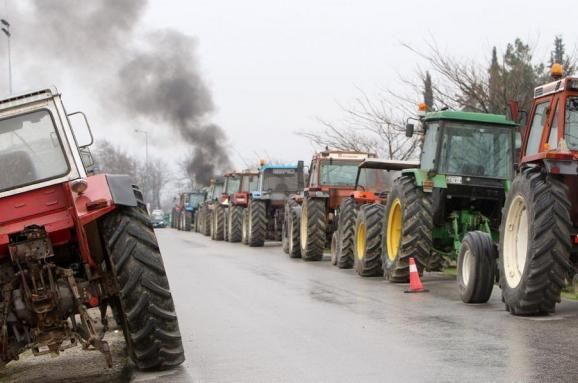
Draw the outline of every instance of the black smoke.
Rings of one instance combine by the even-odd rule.
[[[175,140],[182,140],[190,145],[190,154],[185,163],[186,172],[198,183],[205,184],[214,175],[229,166],[225,133],[220,127],[210,122],[214,106],[211,94],[200,73],[196,52],[196,40],[178,31],[169,29],[143,32],[140,23],[147,4],[147,0],[109,0],[89,1],[67,0],[29,0],[30,9],[23,6],[19,22],[21,41],[27,45],[27,59],[37,63],[39,69],[49,63],[73,75],[80,88],[91,82],[95,84],[92,90],[99,101],[109,109],[114,108],[137,124],[140,118],[153,123],[161,131],[167,130],[175,135]],[[138,126],[128,126],[132,129]]]

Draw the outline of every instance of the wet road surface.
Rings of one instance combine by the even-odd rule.
[[[578,302],[563,301],[555,315],[532,318],[512,317],[505,311],[497,287],[488,305],[463,305],[459,299],[453,278],[437,273],[424,275],[423,282],[431,292],[420,294],[403,294],[406,285],[394,285],[380,278],[360,278],[351,270],[338,270],[327,262],[307,263],[284,255],[279,244],[269,243],[263,248],[251,248],[237,244],[214,242],[199,234],[162,229],[157,231],[177,309],[187,359],[184,365],[176,370],[159,373],[136,372],[128,367],[122,353],[123,339],[118,333],[111,342],[118,355],[115,371],[102,372],[102,358],[98,353],[66,352],[59,358],[50,360],[49,374],[37,358],[26,357],[10,365],[7,374],[0,374],[0,381],[27,381],[31,375],[44,376],[41,382],[72,381],[198,382],[576,382],[578,378],[574,344],[578,338]]]

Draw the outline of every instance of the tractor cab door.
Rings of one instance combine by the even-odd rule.
[[[524,137],[524,144],[522,148],[522,163],[534,160],[539,153],[544,152],[545,144],[551,140],[557,143],[557,121],[554,125],[554,133],[555,137],[550,137],[551,129],[554,115],[557,113],[555,104],[553,109],[552,107],[555,97],[552,95],[536,100],[534,103],[529,120],[529,124]]]

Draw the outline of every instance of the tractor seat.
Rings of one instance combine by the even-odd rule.
[[[33,182],[37,179],[34,165],[28,153],[24,151],[16,151],[7,153],[0,154],[0,189],[5,190]]]
[[[462,167],[462,173],[467,175],[478,176],[484,176],[485,174],[485,170],[483,166],[479,165],[468,164],[464,164]]]

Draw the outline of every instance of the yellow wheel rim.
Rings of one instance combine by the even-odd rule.
[[[360,223],[357,227],[356,233],[357,251],[357,256],[359,260],[363,260],[365,258],[366,242],[366,227],[364,223]]]
[[[307,204],[305,201],[302,206],[301,218],[300,223],[300,240],[301,246],[304,250],[305,249],[307,245],[308,225],[307,208]]]
[[[400,199],[395,199],[392,204],[388,215],[387,236],[387,254],[390,261],[394,261],[396,259],[400,244],[401,240],[402,219],[401,204]]]

